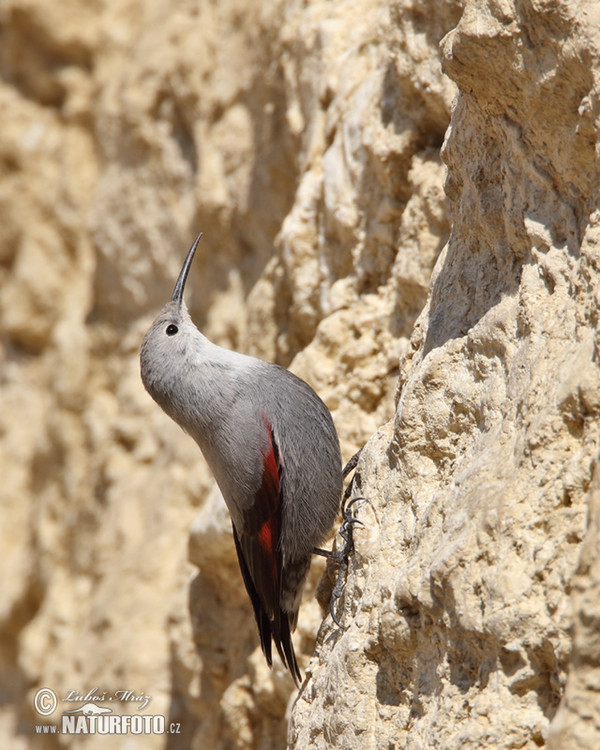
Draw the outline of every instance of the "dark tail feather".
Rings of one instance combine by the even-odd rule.
[[[269,619],[266,613],[262,611],[260,616],[261,618],[260,623],[257,618],[257,621],[261,644],[261,647],[268,665],[272,667],[271,644],[271,628]],[[255,617],[258,617],[256,611],[255,609]]]
[[[299,688],[302,678],[300,670],[298,666],[291,637],[290,626],[290,615],[282,610],[280,608],[276,613],[272,624],[273,628],[273,639],[282,662],[286,667],[294,680],[296,687]]]
[[[273,621],[270,620],[268,615],[262,604],[255,587],[243,554],[235,527],[233,527],[233,534],[240,568],[245,585],[252,603],[260,638],[261,646],[268,665],[272,667],[272,652],[271,639],[273,639],[282,662],[289,671],[297,687],[299,687],[302,680],[301,672],[298,666],[291,638],[290,619],[294,620],[293,626],[298,615],[289,614],[277,607]]]
[[[262,649],[269,666],[272,666],[271,645],[271,624],[268,615],[262,606],[261,602],[253,582],[244,557],[241,548],[237,533],[233,524],[233,534],[239,565],[246,588],[252,604],[259,633]]]

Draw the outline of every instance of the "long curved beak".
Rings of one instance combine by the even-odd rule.
[[[177,280],[172,294],[171,301],[176,301],[181,308],[183,300],[184,289],[189,272],[195,253],[198,244],[202,236],[202,232],[200,232],[196,238],[187,255]]]

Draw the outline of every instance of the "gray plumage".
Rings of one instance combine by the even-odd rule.
[[[185,283],[200,235],[190,249],[169,303],[164,307],[145,336],[141,349],[141,377],[153,400],[197,442],[220,488],[232,518],[234,538],[242,575],[254,608],[263,650],[271,665],[271,637],[296,683],[301,679],[290,636],[296,625],[302,590],[314,549],[328,537],[339,510],[342,486],[341,458],[338,438],[328,409],[310,386],[282,367],[219,347],[204,337],[192,322],[182,297]]]

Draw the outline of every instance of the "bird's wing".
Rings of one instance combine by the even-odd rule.
[[[253,605],[261,641],[261,645],[267,661],[271,666],[271,636],[274,641],[283,663],[287,666],[296,682],[301,678],[291,640],[290,615],[280,607],[282,568],[282,556],[280,544],[282,509],[282,479],[283,463],[278,444],[268,419],[264,417],[268,438],[263,455],[262,480],[251,506],[245,510],[243,529],[233,527],[236,549],[244,582]]]

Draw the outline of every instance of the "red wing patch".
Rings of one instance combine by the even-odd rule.
[[[244,529],[234,529],[234,537],[242,576],[253,606],[263,651],[269,665],[271,665],[271,640],[272,638],[283,663],[289,669],[296,684],[300,684],[301,674],[297,663],[291,638],[291,615],[281,609],[280,602],[282,570],[282,555],[280,544],[282,500],[281,473],[283,469],[283,461],[271,424],[264,414],[263,420],[267,433],[266,445],[262,455],[263,459],[261,484],[244,516]]]
[[[268,452],[264,457],[262,481],[258,494],[262,498],[266,495],[271,503],[272,511],[269,518],[263,522],[258,533],[258,540],[265,557],[270,558],[272,575],[274,584],[278,586],[280,574],[280,557],[277,553],[279,541],[280,523],[280,505],[281,501],[280,492],[280,480],[275,441],[274,441],[272,429],[265,417],[263,417],[269,435]]]
[[[240,543],[254,586],[263,606],[270,616],[279,608],[279,597],[282,560],[279,546],[281,521],[281,493],[279,452],[270,423],[263,416],[268,438],[263,454],[262,480],[251,507],[245,512],[244,527],[240,534]]]
[[[276,545],[274,538],[274,522],[271,520],[264,522],[258,534],[258,541],[264,554],[274,558],[274,552]],[[275,570],[275,575],[278,573]]]

